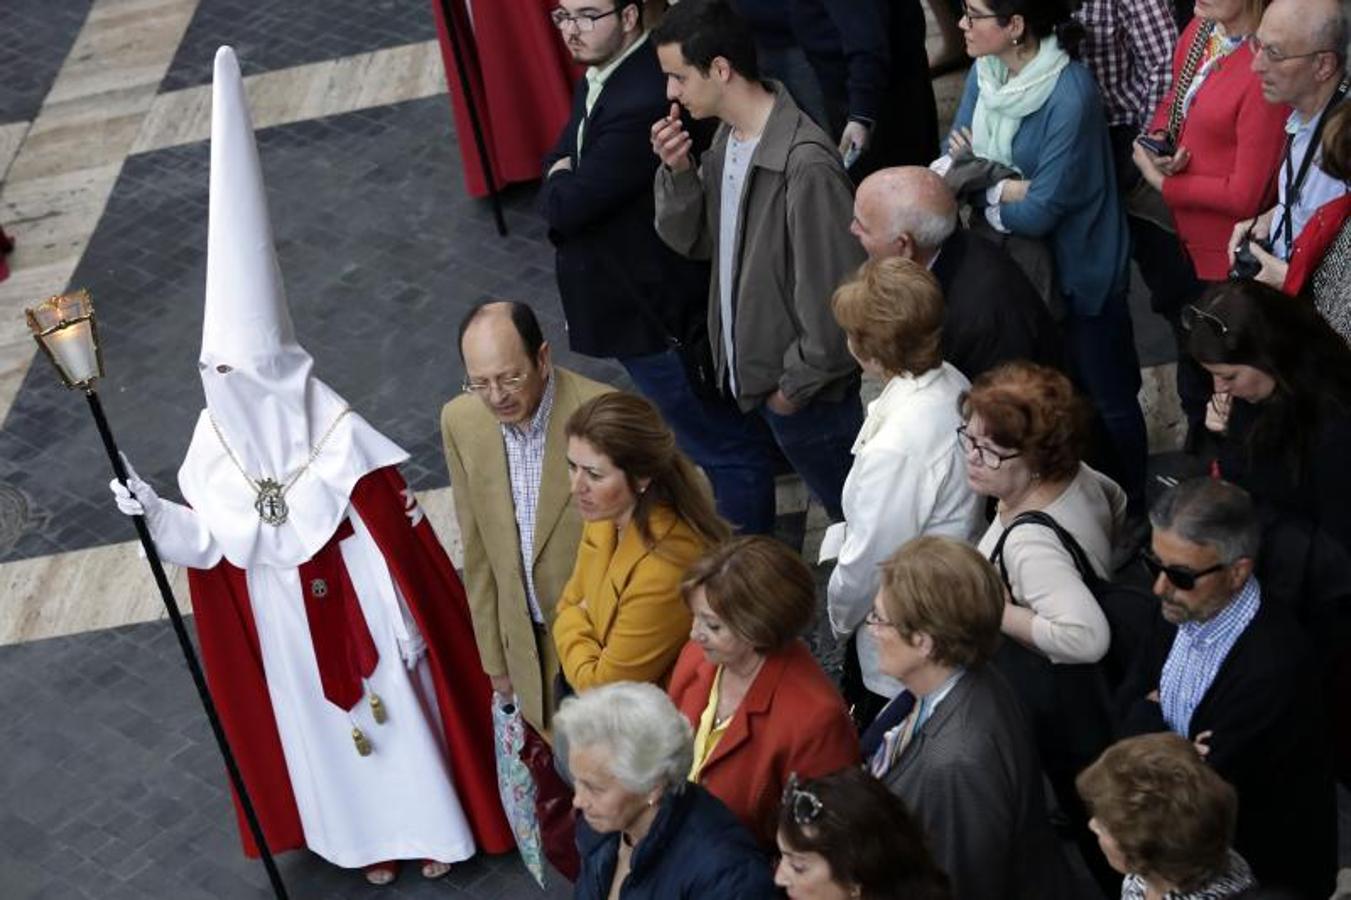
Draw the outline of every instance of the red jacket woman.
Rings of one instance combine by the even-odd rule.
[[[809,625],[816,608],[814,580],[802,560],[784,545],[767,537],[743,537],[722,544],[688,569],[681,589],[692,615],[691,638],[676,663],[667,693],[695,729],[691,778],[720,799],[768,848],[774,847],[778,805],[790,774],[814,778],[860,762],[858,738],[841,696],[798,635]]]
[[[1235,223],[1269,208],[1275,199],[1275,174],[1283,153],[1289,107],[1267,103],[1262,94],[1260,80],[1251,68],[1252,52],[1245,42],[1211,65],[1183,118],[1176,145],[1189,156],[1181,169],[1163,179],[1162,193],[1175,221],[1180,238],[1200,280],[1223,281],[1228,271],[1227,245]],[[1195,36],[1205,19],[1198,15],[1185,29],[1175,48],[1171,87],[1156,111],[1147,131],[1166,130],[1174,95]]]

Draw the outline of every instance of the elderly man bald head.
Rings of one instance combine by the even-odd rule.
[[[911,166],[883,169],[867,177],[857,188],[851,231],[859,240],[870,258],[905,257],[927,265],[957,227],[958,213],[956,200],[941,178],[927,168]]]

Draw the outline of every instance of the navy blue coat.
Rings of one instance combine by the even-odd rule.
[[[667,793],[648,833],[633,850],[630,869],[620,894],[621,900],[753,900],[778,897],[770,864],[751,835],[722,802],[698,785],[686,783],[679,793]],[[577,842],[583,868],[575,886],[574,900],[606,900],[616,866],[619,832],[600,834],[590,829],[583,818],[577,822]]]
[[[686,259],[668,248],[656,234],[652,180],[659,162],[651,147],[650,126],[669,112],[665,83],[651,39],[625,59],[608,79],[588,118],[579,157],[576,139],[579,124],[585,116],[586,78],[578,80],[571,116],[551,154],[543,161],[546,173],[558,158],[570,157],[573,167],[545,178],[538,199],[556,251],[557,282],[568,326],[570,349],[592,357],[625,357],[651,354],[670,349],[672,337],[689,344],[704,328],[710,273],[708,263]]]

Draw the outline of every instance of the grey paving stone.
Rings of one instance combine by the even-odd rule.
[[[6,0],[0,17],[3,21],[3,38],[0,42],[0,124],[31,120],[35,118],[88,13],[92,0],[64,0],[54,3],[49,0]]]
[[[166,91],[210,82],[214,53],[221,44],[234,45],[246,75],[436,38],[432,6],[425,0],[327,0],[319,4],[308,0],[202,0],[161,86]]]

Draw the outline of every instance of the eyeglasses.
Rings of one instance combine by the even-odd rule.
[[[1005,461],[1022,456],[1022,452],[1001,453],[986,445],[980,444],[968,432],[968,426],[964,424],[956,429],[960,446],[964,454],[969,455],[975,452],[980,465],[993,471],[999,469]]]
[[[1194,305],[1189,304],[1182,309],[1180,315],[1180,323],[1183,329],[1188,332],[1193,331],[1198,324],[1203,323],[1213,329],[1218,335],[1223,336],[1227,335],[1229,328],[1225,322],[1217,315],[1202,309]]]
[[[874,608],[870,608],[865,615],[864,623],[869,626],[878,627],[893,627],[895,623],[883,618]]]
[[[482,396],[489,394],[494,388],[503,395],[515,394],[522,390],[528,381],[529,375],[522,374],[503,377],[494,381],[485,379],[466,379],[462,384],[462,389],[466,392]]]
[[[1336,50],[1328,49],[1321,49],[1305,53],[1289,54],[1274,49],[1265,43],[1255,34],[1250,34],[1247,39],[1247,44],[1254,57],[1265,55],[1270,62],[1277,64],[1290,60],[1311,57],[1326,53],[1336,53]]]
[[[597,21],[617,13],[618,9],[612,9],[604,13],[584,13],[572,15],[560,8],[556,8],[549,13],[549,17],[558,30],[563,31],[570,25],[575,26],[579,33],[588,33],[593,31]]]
[[[808,825],[820,818],[824,809],[822,802],[815,794],[799,787],[800,782],[796,773],[790,773],[782,798],[782,804],[791,811],[794,822],[800,826]]]
[[[973,13],[968,5],[962,3],[962,16],[972,22],[984,19],[1000,18],[998,13]]]
[[[1165,564],[1151,550],[1145,549],[1140,552],[1140,557],[1153,578],[1157,579],[1159,574],[1164,574],[1170,583],[1180,590],[1193,590],[1200,579],[1208,575],[1218,572],[1226,568],[1226,563],[1217,563],[1207,568],[1197,571],[1184,567]]]

